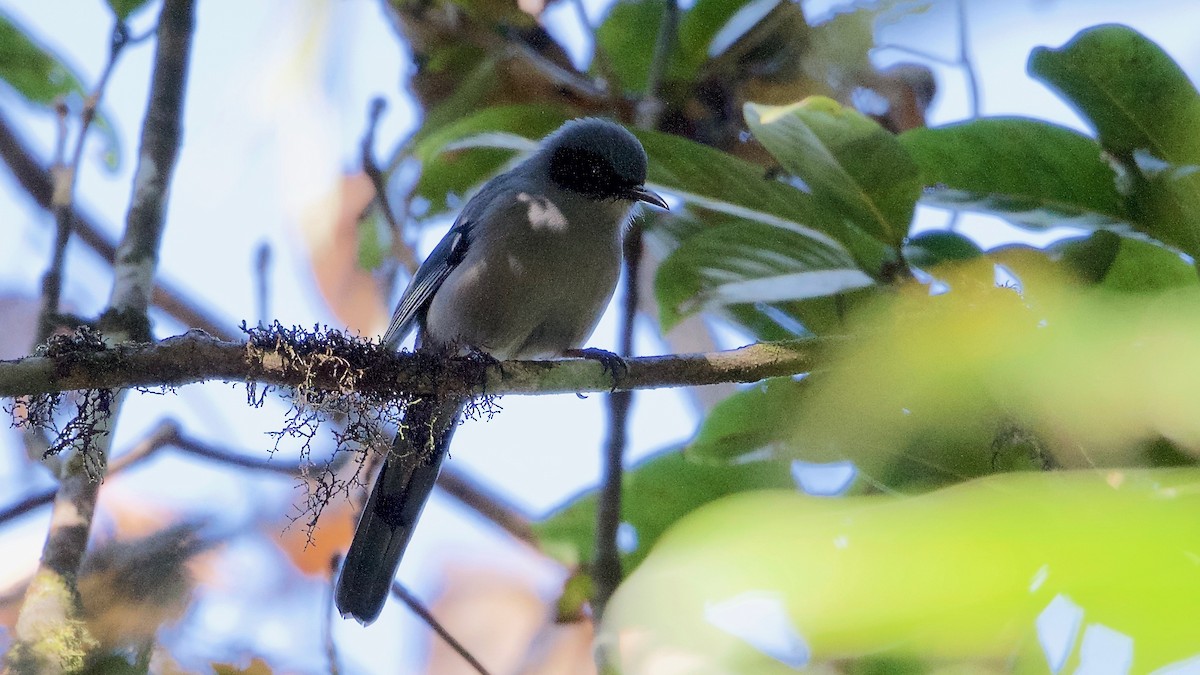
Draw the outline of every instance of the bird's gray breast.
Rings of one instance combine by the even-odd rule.
[[[493,198],[474,223],[469,248],[461,264],[446,279],[432,299],[425,318],[426,337],[433,342],[481,349],[499,358],[534,358],[561,354],[566,349],[580,346],[590,335],[612,295],[620,270],[620,235],[629,211],[629,204],[588,200],[562,193],[509,190]]]

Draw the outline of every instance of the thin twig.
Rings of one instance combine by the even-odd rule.
[[[481,675],[488,675],[487,669],[459,642],[449,632],[445,627],[441,625],[427,608],[398,581],[393,581],[391,588],[391,593],[406,605],[409,609],[426,623],[432,629],[458,654],[466,661]]]
[[[112,30],[109,57],[97,83],[86,99],[81,114],[81,122],[73,153],[68,161],[65,156],[68,111],[65,105],[58,106],[59,132],[56,145],[54,169],[51,173],[53,182],[51,207],[56,227],[55,241],[50,264],[42,279],[42,306],[34,344],[39,344],[47,339],[59,324],[59,310],[66,251],[72,231],[74,194],[87,135],[112,72],[123,49],[128,43],[128,32],[124,23],[118,20]]]
[[[18,183],[42,209],[53,210],[55,181],[51,173],[18,136],[0,110],[0,157]],[[155,281],[153,292],[153,304],[186,327],[200,329],[212,335],[231,340],[237,336],[227,321],[215,317],[188,300],[185,293],[168,282]],[[74,236],[110,265],[114,263],[116,255],[116,245],[93,218],[74,207],[70,209]]]
[[[340,671],[337,647],[333,632],[333,622],[336,593],[335,589],[341,560],[341,555],[335,554],[330,559],[330,572],[325,601],[325,617],[322,630],[329,675],[338,675]]]
[[[363,172],[371,181],[376,195],[360,218],[365,218],[372,207],[377,205],[389,227],[393,254],[411,275],[417,269],[417,263],[413,251],[405,242],[403,229],[398,220],[390,200],[388,188],[388,173],[381,169],[374,156],[374,149],[377,126],[386,107],[386,101],[381,97],[374,97],[370,104],[367,127],[361,142],[361,163]]]
[[[533,547],[539,546],[529,518],[498,496],[478,485],[468,477],[450,468],[444,468],[437,478],[437,486],[454,498],[503,530],[516,539]]]
[[[666,72],[677,35],[679,16],[678,0],[666,0],[662,19],[657,36],[647,77],[646,95],[639,103],[637,111],[637,123],[640,128],[651,130],[655,129],[665,108],[662,95]]]
[[[268,242],[264,241],[259,244],[255,252],[254,273],[257,301],[258,326],[266,326],[269,315],[269,276],[271,261],[271,248]]]
[[[628,417],[632,402],[632,391],[612,392],[608,398],[608,428],[597,508],[594,556],[590,569],[594,584],[592,606],[595,623],[599,627],[606,604],[623,578],[617,536],[621,518],[623,459],[628,439]],[[634,327],[637,311],[639,287],[639,270],[642,252],[641,228],[635,223],[624,239],[625,293],[621,300],[622,311],[620,323],[619,353],[626,357],[632,356]],[[603,659],[602,649],[597,649],[597,660]]]
[[[980,114],[981,106],[981,93],[978,86],[978,81],[970,54],[970,44],[967,12],[964,0],[956,0],[956,12],[959,50],[958,55],[958,65],[962,68],[968,92],[969,118],[976,118]]]

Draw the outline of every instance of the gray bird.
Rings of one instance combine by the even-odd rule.
[[[554,357],[576,351],[589,338],[612,295],[620,273],[622,238],[633,205],[640,201],[667,208],[662,198],[645,188],[647,157],[639,141],[621,126],[595,118],[570,121],[543,140],[537,151],[515,168],[490,180],[466,205],[456,221],[415,274],[398,304],[383,341],[395,349],[416,323],[418,349],[473,348],[500,360]],[[340,574],[336,596],[339,612],[369,625],[380,613],[402,556],[434,484],[467,398],[425,398],[408,406],[402,428],[368,498]]]

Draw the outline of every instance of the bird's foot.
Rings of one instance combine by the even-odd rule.
[[[597,348],[584,348],[582,349],[568,349],[563,352],[564,356],[580,358],[597,361],[602,365],[603,371],[612,377],[612,391],[615,391],[621,380],[628,374],[629,366],[625,358],[613,352]]]

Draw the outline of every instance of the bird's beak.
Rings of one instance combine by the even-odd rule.
[[[669,208],[664,200],[656,193],[641,186],[631,190],[630,195],[634,201],[644,202],[658,207],[665,210],[669,210]]]

